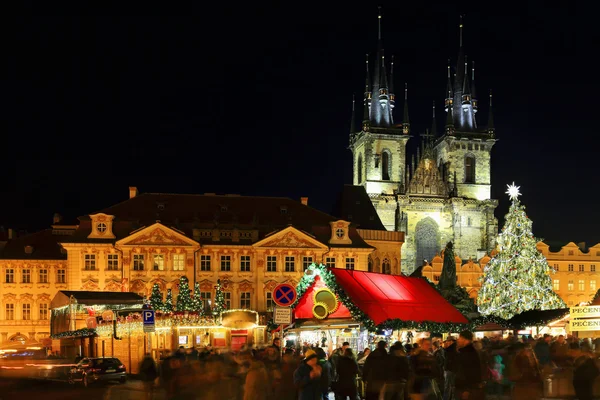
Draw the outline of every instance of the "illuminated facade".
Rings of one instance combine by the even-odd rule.
[[[381,16],[377,56],[373,68],[367,59],[367,77],[365,85],[363,118],[361,130],[350,134],[350,148],[353,154],[353,184],[364,186],[386,229],[405,232],[405,243],[402,250],[402,272],[410,273],[427,262],[431,262],[437,251],[449,241],[453,241],[456,254],[465,259],[478,259],[494,248],[498,225],[494,212],[498,202],[491,198],[490,154],[496,140],[491,109],[491,93],[487,128],[479,129],[475,117],[479,107],[474,84],[474,67],[469,70],[462,44],[462,22],[460,28],[460,47],[455,74],[448,68],[448,81],[445,97],[446,122],[443,133],[438,136],[434,104],[431,130],[421,135],[421,145],[410,164],[406,144],[412,136],[408,110],[408,89],[404,87],[404,106],[402,123],[395,123],[393,114],[396,98],[394,87],[393,62],[386,63],[381,37]]]
[[[583,246],[579,246],[572,242],[568,243],[556,252],[550,251],[550,247],[543,242],[539,242],[536,247],[546,258],[550,266],[554,268],[555,272],[551,277],[553,282],[553,289],[565,302],[569,306],[574,306],[583,302],[590,302],[600,287],[600,244],[582,250]],[[477,261],[469,259],[465,262],[456,256],[457,282],[466,289],[472,298],[476,299],[481,285],[478,279],[482,276],[485,265],[490,261],[490,256],[486,255]],[[438,282],[442,271],[443,261],[442,256],[436,255],[431,262],[423,268],[423,275],[433,282]]]
[[[295,285],[302,276],[305,268],[313,262],[335,267],[367,271],[373,260],[384,265],[388,273],[399,273],[403,233],[354,228],[351,223],[331,216],[308,206],[306,197],[300,202],[286,198],[207,194],[197,195],[138,193],[136,188],[130,188],[130,199],[95,213],[79,217],[79,225],[63,227],[56,225],[54,230],[44,231],[48,237],[45,243],[32,243],[33,253],[27,259],[15,259],[7,249],[23,247],[22,252],[28,251],[23,242],[8,242],[0,260],[4,280],[0,284],[3,303],[0,312],[0,331],[4,342],[19,332],[27,339],[49,337],[48,319],[39,319],[41,304],[48,304],[58,290],[111,291],[130,291],[148,297],[154,283],[158,284],[164,293],[171,288],[176,299],[178,279],[183,275],[190,277],[190,287],[198,281],[204,301],[214,301],[216,283],[219,278],[224,286],[227,306],[232,309],[249,309],[264,313],[273,309],[271,292],[278,283],[286,282]],[[23,320],[26,315],[23,304],[31,304],[31,319]],[[47,271],[47,283],[38,283],[41,271]],[[49,259],[44,249],[49,246],[57,251]],[[24,271],[30,271],[31,281],[24,282]],[[7,308],[9,304],[14,305],[14,314]]]

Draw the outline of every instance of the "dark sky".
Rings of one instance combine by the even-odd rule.
[[[33,230],[49,226],[54,211],[69,217],[90,213],[128,198],[128,186],[137,186],[141,192],[203,193],[208,192],[297,197],[309,196],[309,204],[329,212],[343,183],[351,183],[351,152],[347,151],[352,95],[363,96],[364,54],[376,50],[377,7],[368,1],[353,8],[288,3],[264,9],[253,4],[237,7],[194,10],[172,17],[14,17],[2,38],[2,124],[4,169],[0,210],[0,225]],[[447,58],[456,63],[459,13],[465,13],[464,43],[468,57],[476,62],[476,83],[482,104],[477,123],[487,124],[486,92],[493,88],[497,142],[492,153],[493,197],[501,200],[496,215],[502,219],[509,205],[505,192],[507,182],[519,184],[537,236],[555,242],[579,241],[600,242],[597,172],[600,114],[596,21],[591,10],[566,2],[554,8],[540,2],[523,3],[520,9],[457,9],[445,2],[398,2],[384,6],[383,32],[386,55],[396,55],[396,89],[409,82],[409,104],[413,135],[430,126],[431,101],[441,106],[444,95]],[[444,115],[438,112],[440,130]],[[403,104],[398,102],[397,121]]]

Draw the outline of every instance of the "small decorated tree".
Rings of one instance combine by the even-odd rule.
[[[204,307],[200,291],[200,286],[198,282],[196,282],[194,286],[194,290],[192,298],[192,310],[201,314],[201,315],[204,314]]]
[[[164,312],[172,312],[174,311],[173,302],[172,290],[168,288],[166,298],[162,308]]]
[[[189,279],[185,276],[181,276],[179,283],[177,299],[176,306],[176,311],[193,311],[193,306],[190,288],[189,285]]]
[[[478,297],[478,306],[481,314],[496,316],[505,319],[509,319],[516,315],[529,310],[549,310],[567,307],[565,303],[553,290],[550,274],[555,272],[549,265],[546,259],[536,247],[538,240],[532,235],[532,222],[525,213],[525,208],[519,201],[519,187],[509,184],[507,193],[512,201],[509,211],[505,218],[505,224],[497,239],[498,251],[485,267],[482,279],[482,285]]]
[[[158,284],[154,283],[149,301],[152,308],[152,309],[160,311],[163,309],[163,295]]]
[[[217,279],[217,284],[215,294],[215,301],[213,309],[213,314],[220,318],[222,312],[226,310],[226,306],[224,294],[220,279],[218,281]]]

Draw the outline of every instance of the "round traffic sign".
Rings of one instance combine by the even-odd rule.
[[[295,288],[292,285],[283,283],[285,284],[279,284],[273,291],[273,300],[278,306],[283,307],[289,307],[295,302],[297,295]]]

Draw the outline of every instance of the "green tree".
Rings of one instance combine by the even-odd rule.
[[[547,310],[567,307],[560,297],[552,290],[552,283],[550,275],[555,272],[549,265],[545,257],[537,250],[536,245],[539,240],[532,235],[532,222],[525,213],[525,208],[518,199],[520,189],[513,184],[508,186],[508,193],[512,202],[508,213],[505,217],[505,224],[497,239],[497,252],[484,269],[484,273],[481,279],[482,285],[478,295],[478,307],[481,314],[497,316],[505,319],[509,319],[516,315],[529,310]]]
[[[213,314],[214,314],[220,318],[222,312],[226,310],[226,305],[223,290],[220,279],[218,281],[217,279],[217,284],[215,294],[215,301],[213,309]]]
[[[204,314],[204,309],[203,302],[201,296],[200,290],[200,286],[198,282],[196,282],[194,286],[194,290],[192,298],[192,310],[201,314]]]
[[[158,284],[155,283],[153,286],[149,301],[152,308],[152,309],[160,311],[163,309],[163,295]]]
[[[170,289],[168,289],[165,301],[163,305],[163,311],[166,312],[172,312],[174,311],[173,302],[172,290]]]
[[[176,306],[176,311],[193,311],[193,303],[188,278],[185,276],[181,276],[179,282],[178,292]]]

